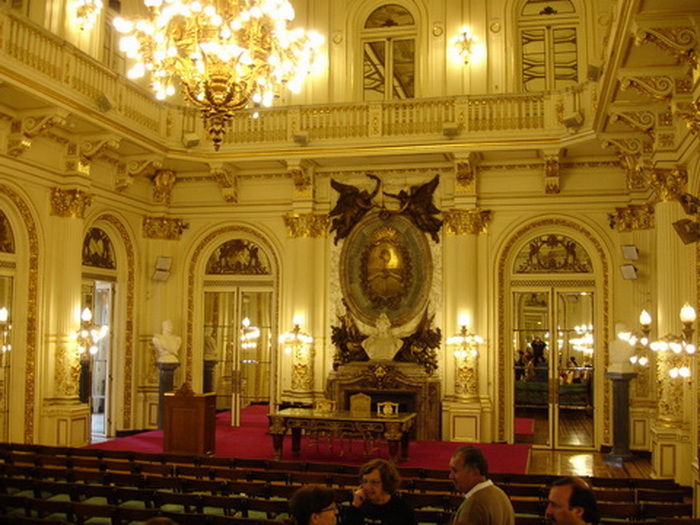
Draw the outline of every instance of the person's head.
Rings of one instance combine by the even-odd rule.
[[[153,517],[155,518],[151,518],[145,522],[145,525],[177,525],[176,522],[169,518],[165,517]]]
[[[450,472],[449,477],[453,482],[457,490],[462,493],[466,493],[479,483],[485,481],[488,474],[488,463],[482,451],[474,446],[459,446],[453,453],[450,460],[449,465]]]
[[[558,525],[580,525],[586,523],[597,523],[600,518],[594,492],[583,479],[576,477],[562,477],[551,484],[548,499],[548,503],[545,513],[547,520]]]
[[[390,498],[398,489],[400,485],[401,479],[397,469],[392,463],[383,459],[373,459],[362,466],[359,471],[362,487],[365,491],[369,500],[376,504],[382,504],[387,503]]]
[[[289,501],[290,513],[293,518],[295,525],[335,525],[338,511],[335,501],[334,491],[328,487],[309,485],[302,487],[293,493]]]
[[[168,320],[164,320],[162,323],[162,333],[164,334],[168,334],[172,333],[173,329],[172,321]]]

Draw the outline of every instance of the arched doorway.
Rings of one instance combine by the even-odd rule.
[[[609,387],[602,376],[610,330],[607,325],[609,297],[607,254],[598,241],[585,227],[565,219],[553,218],[536,221],[515,232],[502,255],[499,279],[499,296],[504,308],[499,310],[499,324],[503,330],[500,368],[503,380],[501,391],[505,400],[503,426],[505,439],[547,448],[596,448],[610,437],[609,409]]]

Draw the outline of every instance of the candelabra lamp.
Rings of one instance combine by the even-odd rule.
[[[670,356],[670,367],[668,372],[672,379],[682,378],[690,380],[691,374],[690,359],[696,354],[696,347],[693,343],[694,325],[696,318],[696,311],[687,301],[681,309],[679,316],[683,326],[680,334],[667,334],[655,341],[649,344],[650,349],[655,352],[666,353]]]
[[[80,363],[80,373],[79,396],[81,402],[87,403],[90,399],[91,384],[92,358],[99,350],[98,343],[108,334],[109,330],[108,325],[96,325],[92,323],[92,312],[86,306],[81,315],[81,327],[76,333],[77,346]]]
[[[460,329],[459,333],[447,339],[447,344],[453,347],[453,354],[455,358],[456,365],[455,382],[455,392],[460,395],[471,397],[477,397],[477,367],[478,349],[479,345],[483,343],[483,339],[469,330],[466,325],[462,325]]]
[[[313,338],[309,335],[301,331],[299,323],[295,323],[292,330],[281,335],[279,340],[284,349],[285,354],[290,355],[292,359],[292,390],[310,390],[313,385],[313,363],[311,346],[313,342]]]

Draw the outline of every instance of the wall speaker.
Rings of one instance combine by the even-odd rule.
[[[195,133],[184,133],[182,141],[183,145],[187,148],[192,148],[198,146],[200,142],[200,137]]]
[[[445,137],[449,138],[453,138],[459,135],[460,131],[459,127],[456,123],[452,122],[447,122],[443,124],[442,132]]]
[[[639,251],[635,245],[623,245],[622,248],[623,256],[625,260],[638,260],[639,256]]]
[[[152,276],[152,280],[159,281],[165,281],[169,278],[172,261],[171,257],[160,256],[156,258],[155,270]]]
[[[638,276],[637,269],[634,265],[630,264],[620,265],[620,268],[622,275],[625,280],[632,280],[637,279]]]
[[[587,80],[592,82],[596,82],[600,79],[601,69],[600,65],[594,64],[588,64],[587,69]]]
[[[572,129],[576,129],[582,126],[583,122],[583,115],[578,111],[568,114],[563,117],[563,124],[568,128]]]
[[[308,131],[299,131],[294,134],[292,138],[293,138],[293,142],[302,146],[308,145],[309,141],[309,136]]]
[[[102,93],[95,100],[95,101],[99,110],[106,113],[107,112],[114,108],[115,105],[111,99],[106,94]]]
[[[683,243],[688,244],[700,241],[700,223],[687,219],[683,219],[673,223],[673,226]]]

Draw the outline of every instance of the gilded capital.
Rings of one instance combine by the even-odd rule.
[[[492,219],[492,210],[472,209],[470,210],[451,210],[443,212],[444,225],[448,235],[458,235],[486,233],[488,226]]]
[[[676,200],[681,196],[687,192],[687,186],[688,178],[685,166],[677,166],[672,169],[663,169],[653,168],[649,170],[649,183],[662,201],[671,201]]]
[[[72,189],[64,190],[60,188],[53,188],[51,196],[51,214],[65,218],[84,218],[86,209],[93,203],[94,196],[79,189]]]
[[[632,205],[615,209],[616,213],[613,217],[613,224],[616,224],[620,232],[626,232],[638,230],[646,230],[654,228],[654,207],[650,204],[644,204],[640,205]]]
[[[327,233],[329,222],[329,218],[327,214],[315,214],[311,213],[305,214],[301,214],[289,213],[284,216],[284,220],[287,230],[289,238],[318,238],[325,237]]]
[[[170,204],[172,195],[172,191],[176,181],[176,176],[175,171],[166,169],[160,169],[155,172],[153,179],[153,198],[155,202],[166,204]]]
[[[145,216],[143,219],[143,237],[149,239],[176,240],[180,239],[183,231],[186,227],[183,219],[177,218],[161,217]]]

